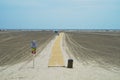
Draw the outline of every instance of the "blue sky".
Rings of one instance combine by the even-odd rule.
[[[3,29],[120,29],[120,0],[1,0],[0,3],[0,28]]]

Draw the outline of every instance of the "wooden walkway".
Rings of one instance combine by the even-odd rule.
[[[60,33],[59,36],[58,35],[53,45],[51,55],[48,63],[48,67],[64,67],[65,66],[64,61],[64,60],[61,48],[61,42],[63,35],[63,33]]]

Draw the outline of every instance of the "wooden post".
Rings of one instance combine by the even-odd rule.
[[[33,54],[33,69],[35,66],[35,54]]]

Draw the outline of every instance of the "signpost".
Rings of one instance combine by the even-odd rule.
[[[33,40],[31,43],[32,52],[33,56],[33,69],[35,65],[34,62],[35,62],[34,57],[35,59],[37,45],[36,40]]]

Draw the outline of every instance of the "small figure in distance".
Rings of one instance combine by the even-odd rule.
[[[58,31],[53,31],[58,35],[59,37],[59,32]]]

